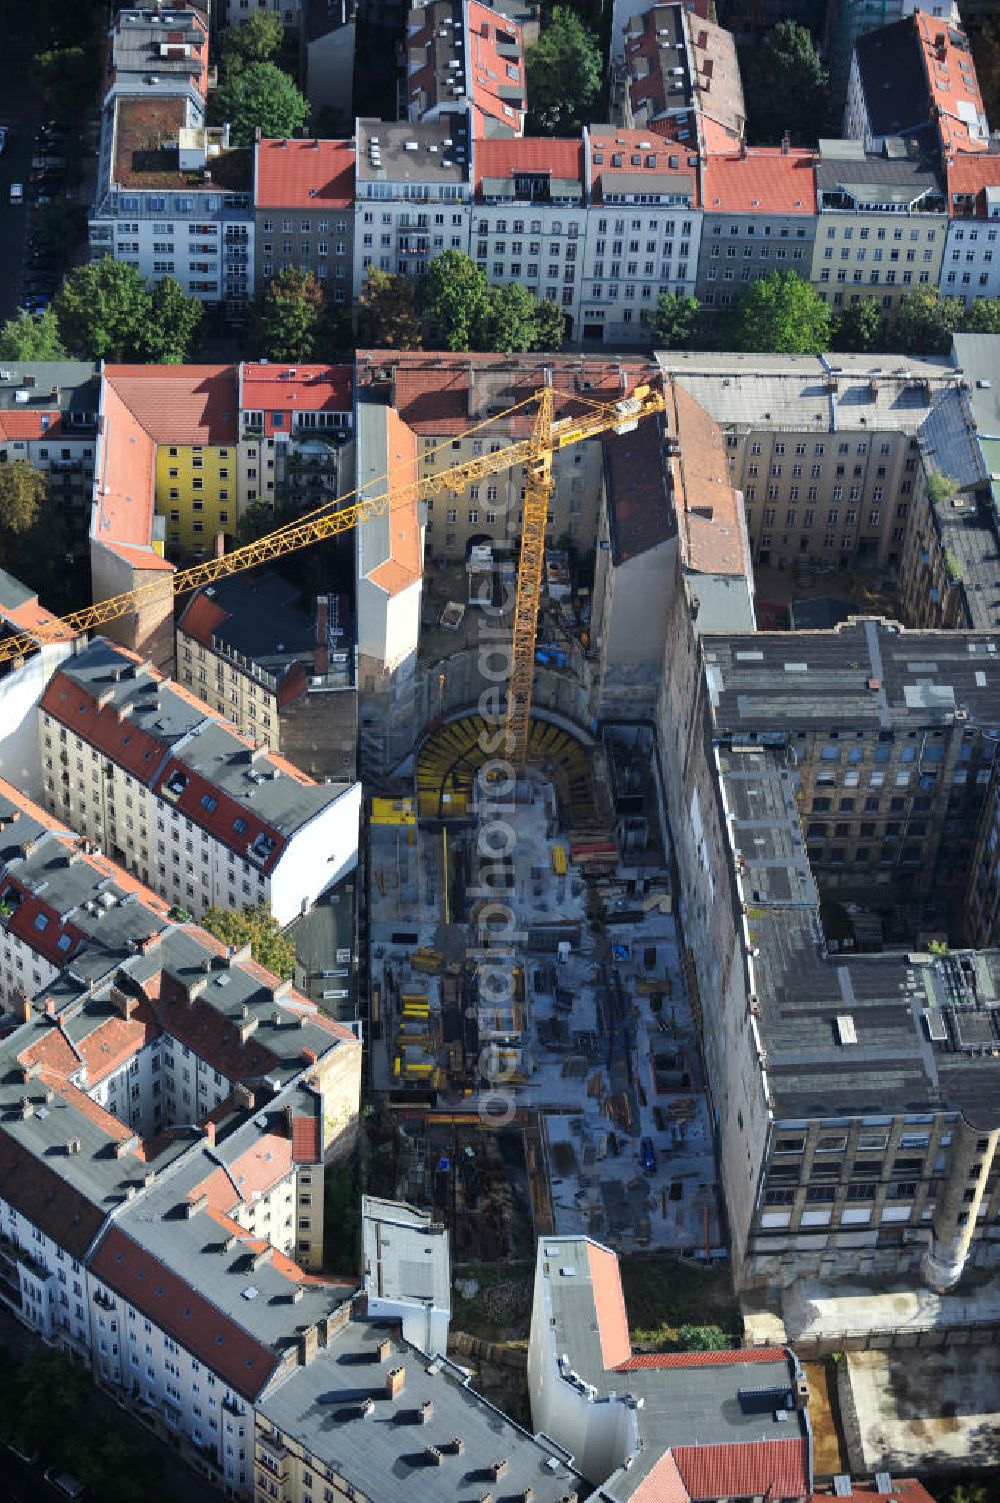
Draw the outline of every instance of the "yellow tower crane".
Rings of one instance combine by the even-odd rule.
[[[513,624],[511,677],[507,700],[505,730],[507,757],[517,771],[523,769],[528,744],[535,647],[554,454],[565,447],[612,432],[620,435],[634,430],[641,419],[665,410],[662,390],[641,385],[629,396],[612,403],[598,403],[576,396],[588,409],[581,415],[559,420],[554,419],[555,391],[550,382],[530,397],[467,432],[476,432],[537,400],[538,408],[530,437],[393,489],[349,491],[295,522],[235,550],[174,573],[170,584],[174,595],[180,595],[279,558],[321,540],[343,534],[370,519],[441,494],[459,494],[470,484],[524,464],[527,475]],[[58,618],[28,634],[19,634],[0,640],[0,663],[22,658],[44,643],[64,641],[123,617],[162,593],[162,576],[151,583]]]

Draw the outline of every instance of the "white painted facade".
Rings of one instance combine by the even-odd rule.
[[[978,298],[993,299],[1000,297],[1000,190],[987,188],[987,215],[986,219],[950,218],[941,269],[939,286],[942,296],[962,298],[967,307]]]
[[[88,1296],[93,1332],[93,1365],[99,1381],[120,1387],[133,1403],[156,1410],[170,1429],[180,1432],[193,1443],[211,1451],[229,1486],[241,1493],[248,1488],[252,1450],[253,1410],[220,1377],[91,1272],[87,1274]]]
[[[45,1338],[67,1346],[79,1355],[88,1355],[90,1348],[90,1319],[85,1287],[86,1275],[81,1265],[53,1240],[0,1197],[0,1262],[3,1266],[4,1278],[0,1279],[0,1297],[11,1302],[8,1290],[15,1271],[20,1290],[19,1312],[22,1319]]]
[[[648,342],[643,318],[655,312],[660,291],[693,297],[695,290],[703,222],[702,210],[692,207],[687,199],[679,197],[674,203],[636,205],[626,200],[590,206],[582,267],[580,330],[574,337],[603,339],[606,343]]]

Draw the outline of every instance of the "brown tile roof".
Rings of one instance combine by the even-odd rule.
[[[229,613],[207,594],[199,590],[189,602],[182,613],[178,628],[206,646],[211,646],[214,633],[229,617]]]
[[[103,1238],[90,1263],[90,1269],[245,1398],[252,1401],[275,1370],[279,1360],[276,1354],[246,1333],[192,1287],[114,1225]]]
[[[631,1496],[631,1503],[690,1503],[689,1495],[679,1471],[672,1451],[667,1450],[653,1466]]]
[[[477,192],[481,193],[483,179],[506,179],[521,171],[548,173],[553,178],[577,181],[584,186],[584,155],[582,138],[566,139],[525,137],[521,138],[488,138],[477,142],[474,161]]]
[[[292,1130],[291,1149],[293,1161],[297,1163],[316,1163],[322,1158],[320,1124],[317,1118],[297,1116],[292,1119]]]
[[[0,1127],[0,1197],[76,1259],[81,1260],[104,1222],[104,1212],[64,1180],[41,1159]]]
[[[235,445],[237,441],[238,391],[236,366],[225,365],[109,365],[105,367],[105,389],[110,386],[149,438],[157,445]]]
[[[679,452],[670,462],[675,484],[675,501],[686,567],[696,573],[750,576],[751,568],[740,496],[730,483],[726,451],[718,423],[673,379],[668,392],[668,420],[672,409],[672,426],[678,436]]]

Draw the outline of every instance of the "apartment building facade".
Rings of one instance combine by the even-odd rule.
[[[356,194],[354,224],[354,302],[360,298],[369,265],[414,279],[425,273],[429,260],[448,248],[468,254],[472,192],[471,124],[468,112],[411,124],[359,119],[356,123]]]
[[[995,299],[1000,295],[1000,154],[993,150],[992,138],[989,152],[949,156],[945,167],[948,196],[949,224],[941,271],[941,291],[944,296],[961,298],[968,307],[978,298]]]
[[[847,798],[922,797],[923,778],[964,798],[971,764],[960,761],[966,725],[974,726],[973,759],[996,717],[991,683],[964,635],[913,632],[870,620],[833,633],[797,634],[786,639],[696,637],[687,604],[679,600],[659,715],[667,783],[682,802],[677,834],[689,939],[702,1004],[738,1284],[782,1282],[811,1271],[919,1269],[936,1289],[954,1284],[968,1264],[990,1265],[997,1257],[996,1115],[991,1105],[991,1051],[974,1043],[996,988],[996,951],[945,957],[840,954],[824,935],[818,905],[832,867],[833,831],[823,854],[803,839],[811,813],[798,807],[808,768],[825,771],[824,746],[831,745],[845,771],[857,768],[860,790]],[[902,795],[872,782],[850,758],[860,730],[908,780]],[[818,755],[801,753],[794,713],[776,723],[782,701],[812,705],[826,724]],[[903,1067],[895,1078],[849,1050],[876,1040]],[[726,730],[727,704],[738,710],[738,730]],[[960,749],[947,777],[947,747]],[[924,756],[937,743],[941,761]],[[886,839],[898,850],[903,831]],[[820,887],[813,874],[827,860]],[[925,1070],[927,1039],[934,1058]]]
[[[353,432],[352,374],[349,365],[292,364],[247,361],[239,366],[239,468],[238,489],[242,506],[312,511],[318,504],[350,490],[353,484],[353,457],[348,441]]]
[[[358,784],[318,785],[287,763],[243,737],[205,705],[108,642],[99,638],[54,676],[39,706],[39,736],[47,805],[181,910],[199,915],[208,907],[267,907],[282,925],[304,911],[356,862],[360,797]]]
[[[103,106],[98,167],[89,230],[91,258],[97,261],[107,254],[136,266],[149,282],[172,275],[190,295],[236,310],[253,292],[253,222],[251,152],[230,147],[228,126],[207,126],[206,113],[209,83],[208,30],[206,19],[193,9],[161,10],[122,9],[111,28],[108,87]]]
[[[817,218],[811,280],[818,293],[834,308],[849,306],[864,297],[874,297],[890,312],[905,292],[923,285],[939,286],[948,226],[946,196],[939,170],[924,166],[903,147],[897,156],[891,142],[884,156],[866,155],[859,142],[823,143],[816,168]]]
[[[743,494],[747,529],[755,563],[775,567],[867,568],[875,572],[898,570],[906,555],[909,520],[923,488],[919,433],[936,404],[959,383],[954,371],[934,363],[909,360],[895,372],[873,367],[869,356],[777,357],[664,352],[658,356],[660,365],[721,425],[729,455],[731,480]]]
[[[278,273],[292,267],[313,275],[335,306],[350,307],[353,283],[354,149],[350,141],[261,139],[254,144],[255,280],[262,286]]]
[[[785,147],[777,149],[740,147],[728,154],[711,154],[700,164],[704,218],[694,294],[706,310],[729,307],[749,283],[776,272],[793,272],[808,280],[813,260],[816,222],[815,155]]]

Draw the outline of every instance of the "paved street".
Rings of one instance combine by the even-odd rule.
[[[34,130],[42,108],[31,83],[30,64],[33,45],[31,26],[32,7],[23,0],[7,0],[4,10],[5,19],[3,45],[0,49],[0,121],[11,128],[7,146],[0,156],[0,322],[12,317],[17,306],[25,239],[30,213],[28,194]],[[10,183],[18,181],[25,186],[25,202],[18,207],[10,204]]]

